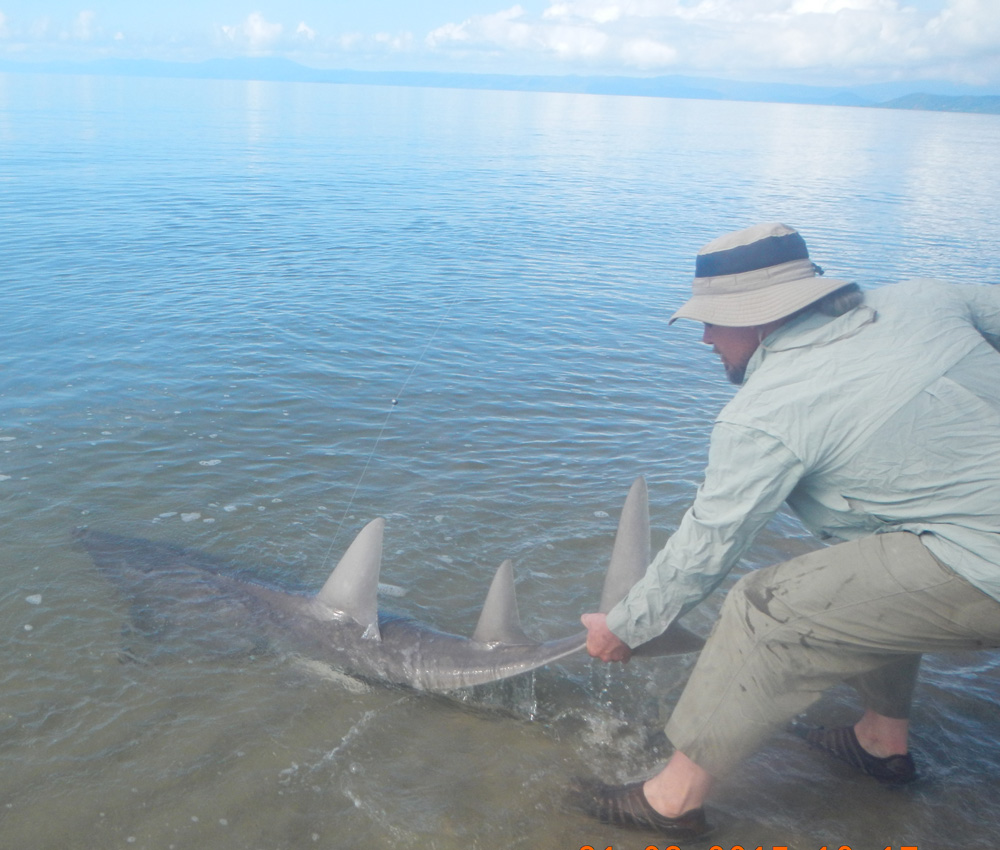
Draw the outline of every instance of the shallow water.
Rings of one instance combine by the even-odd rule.
[[[131,633],[129,606],[70,543],[70,530],[83,524],[234,556],[278,584],[319,586],[358,529],[376,514],[388,518],[383,580],[407,591],[387,604],[453,632],[470,634],[495,567],[514,559],[524,629],[546,639],[577,631],[579,614],[595,606],[621,503],[636,474],[649,479],[655,547],[663,543],[698,485],[712,415],[732,393],[694,327],[665,324],[684,293],[697,247],[720,232],[758,220],[781,219],[800,227],[827,273],[872,285],[919,274],[972,282],[1000,280],[1000,122],[990,116],[561,95],[282,84],[0,75],[0,500],[6,539],[0,551],[1,825],[4,846],[41,848],[560,847],[645,847],[649,838],[596,826],[565,808],[561,790],[579,773],[624,779],[652,771],[669,751],[662,730],[691,659],[640,661],[614,672],[577,657],[520,679],[447,698],[370,685],[275,648],[213,652],[180,634],[158,644]],[[720,846],[992,848],[1000,807],[991,785],[1000,770],[1000,666],[996,653],[928,658],[913,718],[923,782],[901,793],[858,781],[782,735],[720,786],[711,806]],[[747,566],[771,563],[816,545],[792,519],[779,516],[750,553]],[[828,695],[811,712],[822,723],[851,719],[855,704],[847,690]],[[708,631],[718,599],[692,614],[693,628]]]

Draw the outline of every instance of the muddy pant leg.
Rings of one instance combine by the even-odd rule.
[[[912,533],[893,533],[830,547],[744,576],[727,595],[718,620],[665,730],[675,747],[713,775],[723,775],[834,684],[860,677],[860,686],[897,711],[909,702],[918,654],[922,651],[1000,646],[1000,604],[939,563]],[[890,693],[902,682],[906,692]]]
[[[857,691],[861,698],[864,708],[872,710],[886,717],[901,719],[909,719],[911,702],[917,679],[921,656],[917,654],[903,657],[870,672],[854,677],[848,681]]]

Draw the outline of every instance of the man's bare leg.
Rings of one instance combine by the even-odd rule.
[[[680,751],[675,751],[659,774],[646,781],[643,788],[647,801],[659,813],[667,817],[676,818],[689,811],[702,807],[713,783],[712,776]],[[858,742],[868,753],[878,758],[904,754],[908,752],[908,719],[886,717],[869,708],[854,727]]]
[[[909,720],[905,718],[893,718],[882,715],[869,708],[862,717],[854,726],[854,732],[862,748],[870,754],[879,758],[886,758],[893,755],[900,755],[908,753],[908,734]]]
[[[656,811],[665,816],[675,818],[693,809],[701,808],[712,784],[712,776],[679,751],[675,751],[662,771],[644,784],[644,793],[649,803]]]

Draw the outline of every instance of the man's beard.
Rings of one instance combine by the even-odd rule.
[[[741,366],[737,366],[730,363],[714,345],[713,350],[718,357],[729,381],[738,386],[743,384],[745,377],[746,365]]]
[[[741,367],[723,363],[727,377],[731,383],[739,386],[743,384],[745,378],[746,366]]]

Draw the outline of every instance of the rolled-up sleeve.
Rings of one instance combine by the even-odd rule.
[[[608,627],[633,648],[661,634],[672,621],[705,599],[733,567],[760,529],[770,520],[803,475],[803,464],[781,441],[763,431],[719,421],[713,429],[705,478],[692,505],[663,549],[655,556],[645,575],[608,614]]]

